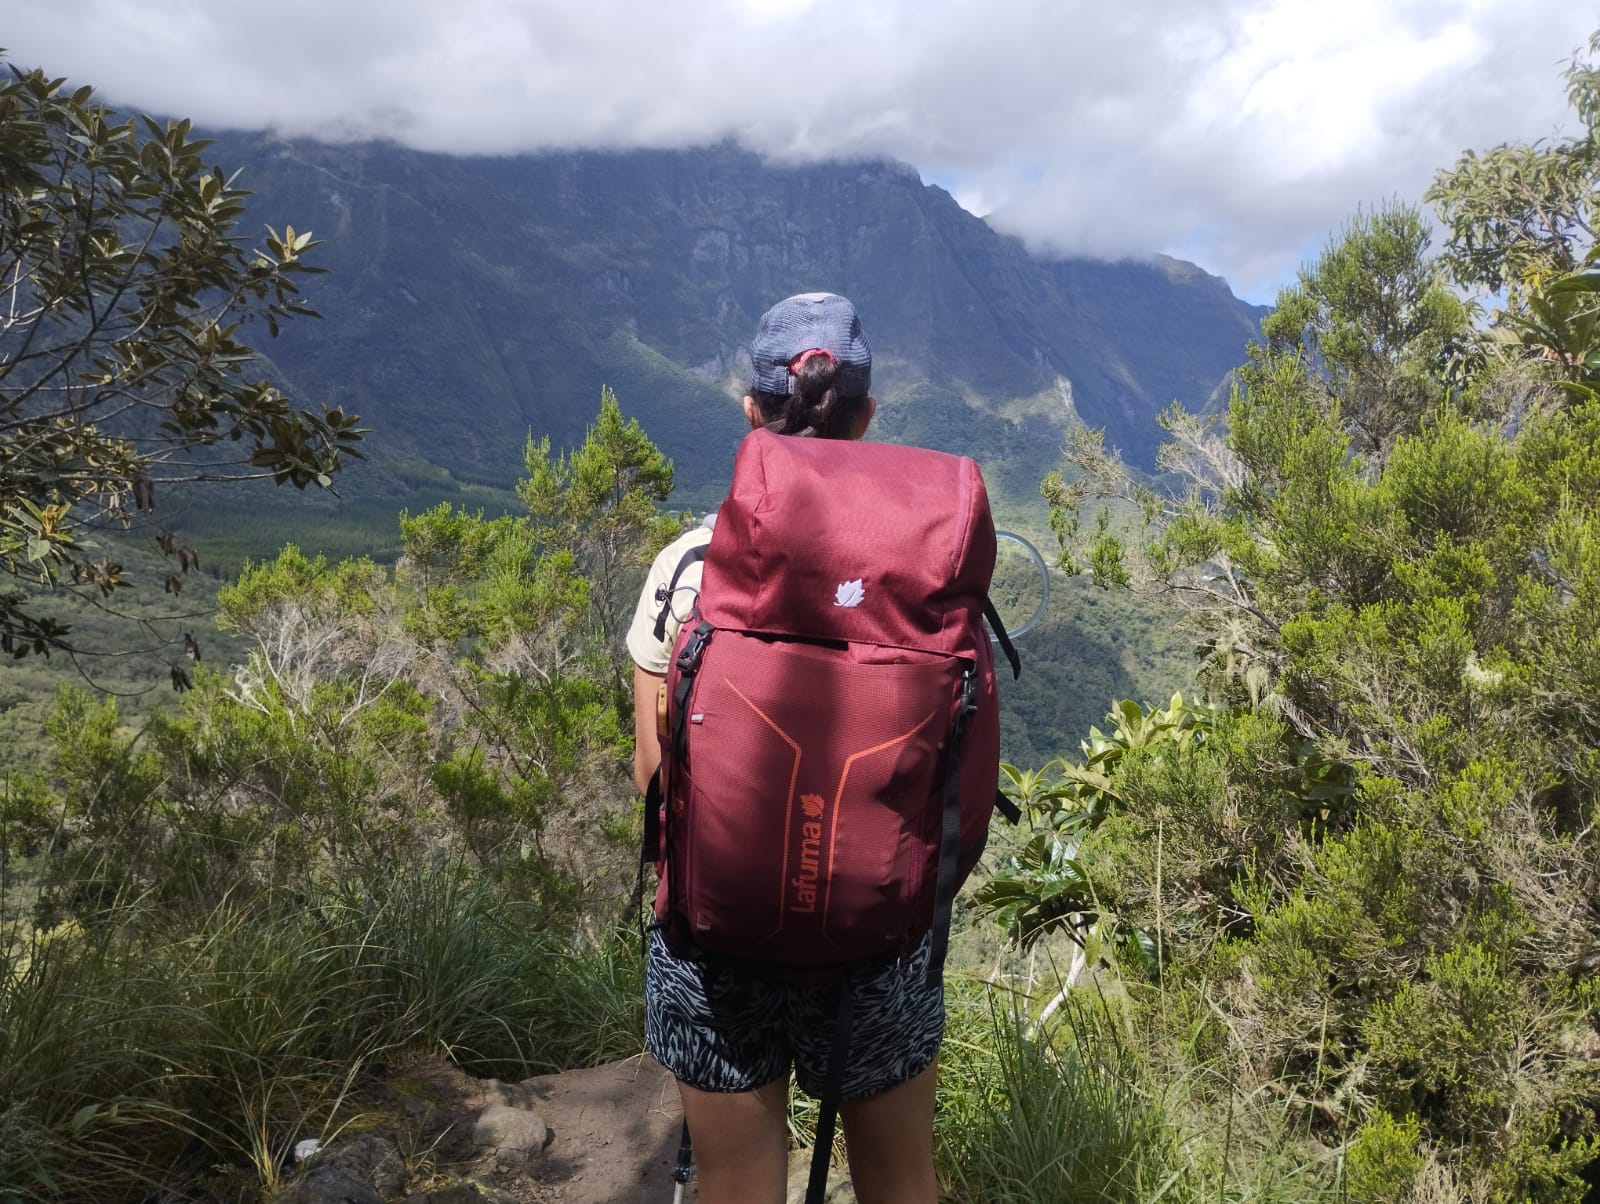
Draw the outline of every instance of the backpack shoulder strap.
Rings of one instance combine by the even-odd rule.
[[[704,561],[709,542],[702,542],[690,548],[683,554],[674,570],[669,583],[658,588],[655,593],[655,600],[661,604],[654,628],[654,636],[659,641],[665,639],[666,620],[671,609],[672,599],[679,585],[680,578],[689,566]]]

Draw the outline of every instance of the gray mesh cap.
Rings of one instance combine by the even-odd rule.
[[[841,295],[820,292],[795,295],[779,302],[761,316],[751,347],[752,371],[751,391],[782,395],[792,392],[791,362],[808,350],[819,349],[830,353],[837,363],[836,389],[844,397],[865,396],[871,389],[871,352],[853,304]]]

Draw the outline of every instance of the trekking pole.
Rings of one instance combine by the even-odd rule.
[[[680,1142],[677,1155],[677,1163],[671,1175],[676,1185],[674,1193],[674,1204],[683,1204],[685,1187],[691,1177],[693,1168],[691,1139],[686,1119],[682,1127]]]

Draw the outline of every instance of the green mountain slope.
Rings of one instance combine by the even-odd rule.
[[[885,431],[930,431],[930,416],[892,411],[932,395],[943,408],[930,440],[992,459],[1016,431],[1030,450],[1060,429],[1071,407],[1139,462],[1149,463],[1158,437],[1151,417],[1176,397],[1197,408],[1242,356],[1261,312],[1233,297],[1224,282],[1180,262],[1040,262],[899,164],[876,163],[775,167],[730,146],[678,151],[454,159],[381,144],[329,146],[256,134],[220,135],[213,153],[255,191],[252,216],[316,232],[330,275],[311,283],[309,299],[326,317],[267,347],[284,377],[304,395],[361,412],[397,479],[418,462],[444,467],[461,480],[503,486],[516,475],[528,431],[576,444],[604,383],[674,459],[686,488],[714,486],[742,429],[734,399],[746,371],[744,344],[761,310],[787,292],[821,288],[850,294],[861,310],[876,351],[875,387],[886,408]],[[1026,415],[1004,409],[1021,397],[1036,399]]]
[[[218,136],[209,156],[254,189],[250,220],[315,232],[326,274],[307,281],[307,297],[325,320],[295,322],[278,341],[255,335],[284,385],[307,400],[347,407],[372,428],[368,462],[341,476],[338,496],[255,487],[208,493],[178,491],[164,503],[163,520],[224,574],[291,541],[310,551],[391,559],[398,551],[396,513],[446,500],[493,513],[518,507],[511,491],[530,432],[563,449],[578,446],[606,384],[678,467],[673,506],[704,510],[718,503],[743,425],[736,401],[747,371],[746,342],[762,309],[788,292],[821,288],[848,293],[860,307],[876,352],[877,437],[972,454],[983,464],[1001,525],[1042,534],[1038,479],[1059,463],[1060,432],[1075,413],[1146,464],[1159,434],[1151,418],[1176,397],[1198,408],[1242,357],[1260,316],[1216,279],[1180,262],[1040,262],[899,164],[869,163],[776,167],[727,145],[690,151],[452,159],[380,144],[331,146],[235,132]],[[1029,672],[1007,695],[1010,754],[1029,762],[1069,748],[1115,695],[1161,696],[1180,683],[1163,625],[1084,590],[1063,589],[1049,621],[1023,644]],[[41,666],[12,692],[39,700],[72,666]],[[117,688],[162,686],[163,658],[136,657],[140,678]]]

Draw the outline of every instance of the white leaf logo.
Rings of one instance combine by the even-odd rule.
[[[834,602],[835,607],[858,607],[864,599],[863,580],[859,578],[852,581],[842,582],[837,586]]]

